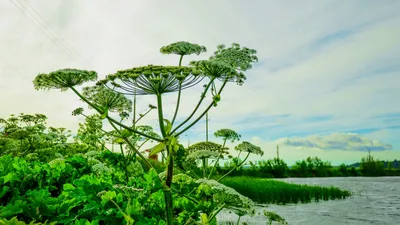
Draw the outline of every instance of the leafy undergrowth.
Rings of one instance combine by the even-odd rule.
[[[258,203],[273,204],[304,203],[309,203],[313,201],[343,199],[352,195],[349,191],[343,190],[333,187],[323,187],[304,185],[292,184],[281,181],[260,178],[240,177],[228,177],[221,181],[223,184],[233,188],[240,193]]]
[[[29,162],[23,159],[7,155],[0,157],[0,219],[0,224],[26,224],[18,221],[43,223],[57,221],[57,224],[134,224],[165,224],[164,218],[165,206],[163,194],[157,172],[153,170],[139,174],[129,179],[128,183],[124,182],[125,174],[118,166],[110,167],[106,166],[108,161],[115,161],[114,155],[107,152],[89,152],[85,154],[79,154],[66,159],[58,158],[48,163],[35,161]],[[176,197],[177,222],[187,220],[191,215],[180,213],[189,208],[196,209],[195,205],[184,199]],[[136,167],[135,172],[140,171]]]

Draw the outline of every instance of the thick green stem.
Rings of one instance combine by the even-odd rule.
[[[133,110],[133,118],[132,125],[133,123],[133,127],[134,129],[137,122],[136,119],[136,90],[134,91],[134,95]]]
[[[241,216],[238,216],[238,219],[236,225],[239,225],[239,221],[240,223]]]
[[[171,124],[173,125],[177,116],[178,110],[179,110],[180,102],[181,94],[181,90],[182,86],[180,81],[179,86],[179,88],[177,102],[175,111]]]
[[[210,109],[214,104],[214,102],[212,102],[207,108],[198,118],[185,128],[181,131],[176,134],[177,137],[189,129],[197,123]],[[217,93],[219,94],[221,93],[227,83],[227,81],[225,81],[222,86],[219,92]]]
[[[167,164],[168,162],[167,171],[167,175],[165,185],[166,183],[167,188],[164,189],[164,195],[166,207],[166,212],[167,224],[169,225],[173,225],[173,219],[174,221],[173,214],[173,202],[171,189],[173,174],[173,159],[172,154],[170,151],[172,150],[171,146],[168,146],[169,149],[167,151]]]
[[[125,170],[126,182],[130,181],[129,180],[129,176],[128,167],[127,160],[123,151],[122,144],[120,144],[120,150],[124,160]]]
[[[202,158],[202,162],[203,174],[203,178],[206,178],[206,159],[204,158]]]
[[[202,95],[197,105],[191,114],[191,115],[175,128],[172,130],[171,134],[175,133],[177,129],[178,129],[190,120],[196,112],[205,98],[206,94],[206,93],[214,80],[216,79],[214,78],[212,78],[206,87],[203,94]]]
[[[166,215],[167,225],[173,225],[173,216],[172,193],[170,189],[164,189],[164,196],[166,208]]]
[[[221,156],[222,156],[223,152],[227,139],[224,139],[224,142],[222,146],[221,151],[214,165],[209,174],[208,178],[209,180],[211,176],[218,163]]]
[[[163,109],[162,104],[162,98],[161,94],[157,94],[156,97],[157,95],[157,107],[158,111],[159,123],[160,128],[163,138],[167,137],[164,125]]]
[[[184,55],[181,55],[180,58],[179,62],[179,66],[181,66],[182,60]]]
[[[217,180],[219,182],[227,176],[233,171],[238,168],[242,165],[243,165],[245,161],[246,161],[250,154],[250,152],[248,152],[247,156],[245,158],[242,162],[232,169],[222,177]]]

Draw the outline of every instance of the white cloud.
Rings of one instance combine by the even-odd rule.
[[[292,146],[310,148],[315,148],[325,150],[339,150],[362,151],[368,151],[368,149],[375,151],[390,150],[393,148],[392,145],[383,143],[379,141],[370,139],[362,136],[358,134],[350,133],[335,133],[325,136],[313,136],[298,138],[283,138],[276,141],[281,144]]]
[[[400,69],[397,65],[399,59],[400,17],[397,12],[400,2],[393,1],[383,4],[377,1],[301,1],[254,1],[250,4],[242,1],[205,1],[191,2],[174,0],[166,2],[154,1],[57,0],[29,1],[41,15],[89,64],[84,66],[69,57],[45,36],[43,29],[37,27],[9,1],[0,2],[0,48],[0,72],[1,104],[0,117],[6,117],[12,113],[42,113],[49,116],[48,125],[63,126],[73,130],[78,128],[78,118],[71,116],[71,111],[78,107],[86,107],[72,92],[46,91],[37,91],[33,89],[32,81],[37,74],[67,67],[89,68],[98,71],[101,78],[117,70],[149,64],[178,64],[177,56],[167,56],[159,54],[159,48],[172,42],[184,40],[204,45],[209,49],[207,54],[184,58],[184,64],[194,59],[208,58],[218,44],[236,42],[257,50],[260,61],[248,74],[248,79],[242,88],[230,83],[223,93],[221,103],[210,112],[210,129],[232,128],[241,133],[264,130],[259,136],[264,142],[274,135],[283,137],[291,133],[315,133],[346,132],[350,130],[400,126],[400,120],[393,121],[389,124],[382,120],[370,118],[374,115],[399,112],[397,101],[400,97],[398,77]],[[185,90],[179,120],[190,114],[200,95],[201,85],[193,90]],[[163,100],[167,118],[172,116],[176,95],[169,95]],[[148,103],[155,104],[155,98],[151,97],[139,97],[139,110],[146,110]],[[330,120],[311,122],[303,118],[321,115],[333,115]],[[203,135],[204,119],[192,129],[192,135]],[[153,113],[141,122],[157,126],[157,114]],[[291,116],[273,121],[264,118],[287,113]],[[333,38],[340,32],[350,34],[343,38]],[[391,143],[398,151],[400,143]],[[325,43],[320,40],[332,39]],[[380,140],[384,136],[375,136]]]

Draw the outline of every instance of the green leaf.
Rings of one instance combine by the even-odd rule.
[[[119,138],[114,141],[115,143],[120,144],[124,143],[124,139],[123,138]]]
[[[104,119],[108,116],[108,107],[105,107],[103,113],[100,118],[103,120]]]
[[[132,134],[132,132],[126,129],[122,130],[122,131],[120,135],[122,138],[127,138],[131,136]]]
[[[101,202],[103,206],[109,201],[113,199],[117,196],[115,191],[108,191],[103,195],[101,197],[102,201]]]
[[[116,197],[117,203],[122,203],[123,201],[123,196],[120,192]]]
[[[163,120],[166,122],[165,131],[167,135],[169,135],[172,129],[172,125],[170,121],[166,119]]]
[[[10,181],[20,181],[20,179],[18,175],[14,173],[8,173],[5,177],[4,175],[4,180],[3,184],[5,184],[9,182]]]
[[[21,200],[16,200],[14,204],[9,204],[2,208],[0,214],[0,218],[6,218],[11,217],[15,215],[19,214],[23,212],[23,208],[26,207],[27,204]]]
[[[0,198],[1,198],[9,191],[10,187],[6,186],[3,186],[2,191],[0,193]]]
[[[165,143],[162,142],[152,148],[149,155],[152,156],[159,153],[160,152],[164,150],[166,146]]]
[[[63,190],[66,191],[72,191],[76,189],[75,186],[71,185],[73,184],[68,183],[63,185]]]

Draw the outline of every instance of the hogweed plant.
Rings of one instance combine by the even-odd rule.
[[[158,142],[150,151],[150,156],[160,153],[165,153],[167,167],[165,172],[158,176],[164,196],[166,224],[170,225],[175,224],[173,193],[184,197],[199,206],[190,215],[200,214],[201,224],[216,224],[215,216],[223,209],[228,208],[250,214],[254,211],[252,201],[229,188],[210,178],[218,161],[226,151],[225,143],[229,140],[234,141],[239,140],[240,136],[232,130],[224,129],[216,132],[215,136],[223,138],[223,146],[211,142],[192,145],[189,149],[188,159],[201,160],[212,158],[216,159],[208,176],[206,169],[208,165],[203,165],[203,177],[199,179],[187,175],[187,171],[183,171],[174,165],[174,160],[178,153],[183,147],[179,142],[179,137],[196,124],[212,107],[216,107],[221,99],[222,92],[228,84],[234,82],[242,86],[246,78],[244,72],[252,68],[252,64],[257,62],[256,51],[234,43],[230,48],[220,44],[210,59],[190,62],[189,66],[182,66],[183,56],[206,52],[206,47],[186,42],[177,42],[161,48],[160,52],[164,54],[175,54],[180,56],[178,66],[149,65],[123,70],[107,75],[105,79],[98,81],[96,72],[76,69],[62,69],[46,74],[39,74],[33,81],[35,89],[58,89],[62,91],[71,90],[92,109],[97,112],[100,120],[107,121],[114,128],[113,132],[102,132],[112,138],[112,142],[118,144],[124,159],[127,179],[132,175],[132,168],[138,165],[132,164],[137,156],[142,160],[148,169],[154,170],[152,165],[139,149],[143,144],[137,143],[152,141]],[[157,110],[160,135],[156,134],[150,126],[139,126],[134,118],[130,126],[121,122],[128,117],[127,112],[134,108],[135,119],[136,95],[154,95],[157,102],[156,106],[150,106],[150,110]],[[182,122],[177,123],[176,119],[178,115],[183,90],[194,86],[205,80],[207,82],[198,102],[192,112]],[[163,95],[177,91],[177,99],[174,113],[172,119],[164,118],[163,101]],[[235,148],[241,153],[247,152],[246,160],[249,154],[253,153],[262,155],[261,148],[244,141]],[[95,87],[84,87],[80,93],[76,88],[88,81],[97,81]],[[212,97],[204,111],[199,112],[200,107],[204,102],[208,92]],[[188,191],[188,186],[193,186],[196,194]],[[134,96],[134,104],[129,100],[126,96]],[[123,144],[129,150],[126,156],[123,150]],[[82,114],[82,110],[78,109],[74,114]],[[113,117],[117,112],[119,116],[119,120]]]

